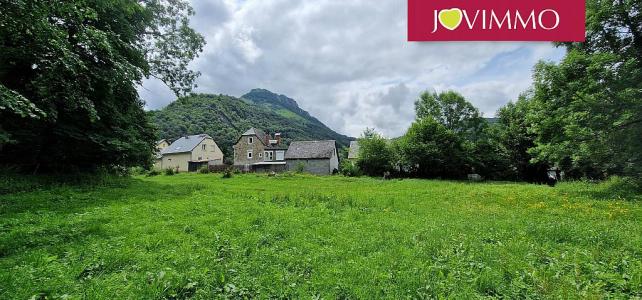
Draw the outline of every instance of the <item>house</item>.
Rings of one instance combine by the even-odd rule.
[[[161,160],[159,169],[166,169],[171,168],[181,172],[193,172],[203,167],[210,165],[219,165],[223,164],[223,154],[213,138],[205,134],[201,134],[181,137],[166,148],[161,151]]]
[[[156,147],[154,167],[156,169],[163,169],[161,168],[162,162],[162,157],[161,153],[165,148],[169,147],[170,143],[165,139],[156,142]]]
[[[338,169],[339,165],[338,156],[336,146],[336,141],[332,140],[326,140],[322,141],[297,141],[291,143],[286,153],[285,158],[288,171],[298,171],[300,167],[306,172],[321,175],[327,175],[332,174]]]
[[[247,171],[282,171],[286,169],[285,154],[288,148],[282,144],[280,133],[275,133],[274,137],[256,128],[251,128],[241,135],[233,147],[234,151],[234,165],[242,168]]]
[[[351,141],[348,153],[348,159],[352,161],[356,161],[359,157],[359,145],[358,141]]]
[[[159,153],[164,149],[170,146],[170,144],[166,139],[162,139],[162,140],[156,142],[156,149]]]

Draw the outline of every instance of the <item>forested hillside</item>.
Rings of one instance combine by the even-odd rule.
[[[335,132],[313,117],[307,112],[299,107],[295,100],[282,95],[278,95],[266,90],[255,89],[240,98],[224,95],[195,94],[191,96],[180,98],[163,109],[149,112],[151,119],[158,127],[160,137],[172,140],[184,135],[190,134],[207,133],[215,139],[227,157],[231,157],[233,144],[242,133],[251,127],[255,127],[271,133],[281,132],[286,144],[293,140],[320,139],[329,139],[336,140],[339,147],[348,146],[350,138]]]

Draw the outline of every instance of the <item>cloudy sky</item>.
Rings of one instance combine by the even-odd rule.
[[[206,38],[207,44],[201,56],[192,64],[192,68],[201,71],[197,92],[240,96],[254,88],[263,88],[294,98],[301,107],[338,132],[356,137],[367,127],[373,127],[388,137],[402,135],[414,118],[414,101],[423,90],[440,91],[451,89],[459,91],[488,117],[493,116],[499,107],[511,100],[530,86],[532,66],[539,60],[559,61],[564,52],[548,43],[414,43],[406,42],[406,0],[326,0],[304,1],[280,0],[191,0],[197,15],[192,18],[192,25]],[[162,108],[175,99],[170,90],[157,81],[147,80],[139,90],[149,109]]]

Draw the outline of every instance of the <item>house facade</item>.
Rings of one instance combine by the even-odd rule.
[[[170,146],[170,143],[165,139],[161,139],[163,140],[157,141],[156,145],[156,149],[159,153],[166,148]]]
[[[287,147],[281,143],[281,137],[280,133],[276,133],[273,137],[261,130],[255,128],[251,128],[241,135],[233,147],[234,151],[234,165],[235,165],[247,171],[279,171],[284,170],[286,165],[285,158]]]
[[[300,168],[305,172],[320,175],[330,175],[337,171],[339,167],[338,155],[336,147],[336,141],[332,140],[325,140],[323,141],[297,141],[291,143],[285,156],[286,163],[288,171],[299,171]]]
[[[161,169],[162,161],[162,157],[161,153],[165,148],[169,147],[170,143],[165,139],[156,142],[155,156],[154,167],[156,169]]]
[[[223,164],[223,154],[213,138],[205,134],[201,134],[182,137],[161,151],[161,155],[159,169],[173,169],[179,172],[193,172],[203,167],[210,165],[219,165]]]
[[[355,162],[359,157],[359,142],[357,141],[351,141],[348,153],[348,160]]]

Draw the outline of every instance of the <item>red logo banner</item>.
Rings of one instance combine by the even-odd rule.
[[[580,42],[585,40],[585,0],[408,0],[408,41],[537,41]]]

